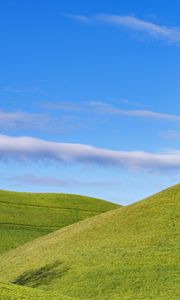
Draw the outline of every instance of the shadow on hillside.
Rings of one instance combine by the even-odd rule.
[[[52,264],[48,264],[40,268],[35,270],[31,270],[22,274],[11,283],[24,286],[35,287],[33,288],[40,286],[45,285],[57,278],[61,277],[66,274],[66,272],[70,269],[66,266],[65,266],[63,262],[57,261]]]

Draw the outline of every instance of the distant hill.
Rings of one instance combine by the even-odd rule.
[[[0,253],[3,253],[29,241],[46,234],[66,226],[107,211],[119,207],[119,205],[98,199],[83,196],[66,194],[53,194],[31,193],[20,193],[16,192],[0,191]]]
[[[1,256],[0,263],[0,281],[9,282],[20,285],[49,291],[60,293],[66,297],[73,297],[77,300],[139,300],[143,299],[172,300],[180,300],[180,272],[180,235],[180,214],[180,184],[127,207],[119,208],[67,227],[40,238]]]

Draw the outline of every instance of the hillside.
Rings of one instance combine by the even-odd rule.
[[[61,293],[79,300],[120,300],[136,300],[145,299],[170,300],[180,299],[179,287],[180,281],[180,258],[179,253],[180,239],[179,235],[180,229],[179,223],[180,201],[180,184],[130,206],[114,210],[64,228],[29,243],[1,256],[0,265],[0,280],[17,284]]]
[[[118,205],[105,201],[88,197],[76,195],[60,194],[22,193],[14,192],[0,191],[0,253],[3,253],[29,241],[63,227],[107,211],[119,207]]]
[[[17,286],[18,285],[0,283],[0,300],[38,300],[57,300],[55,299],[62,300],[73,300],[73,298],[69,297],[67,297],[58,293],[58,295],[51,292],[49,293],[45,291],[42,291],[38,289],[35,289]]]

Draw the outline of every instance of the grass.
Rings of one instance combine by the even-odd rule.
[[[53,293],[49,293],[41,290],[29,288],[26,288],[18,286],[12,284],[8,284],[0,283],[0,300],[45,300],[57,300],[55,299],[62,300],[73,300],[73,298],[68,297],[60,295],[61,294],[56,295]]]
[[[5,191],[0,191],[0,254],[8,251],[36,238],[79,221],[101,213],[118,207],[118,205],[98,199],[76,195],[60,194],[40,194],[11,192]]]
[[[33,241],[1,256],[0,265],[0,281],[19,284],[22,288],[32,287],[55,293],[61,293],[65,296],[78,300],[142,300],[180,300],[180,293],[179,289],[180,283],[180,240],[179,236],[180,230],[179,222],[180,200],[180,184],[130,206],[113,210],[69,226]]]

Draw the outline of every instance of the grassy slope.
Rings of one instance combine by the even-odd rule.
[[[55,299],[62,300],[73,300],[73,298],[68,297],[60,295],[61,294],[55,295],[56,294],[46,292],[41,290],[23,287],[11,284],[6,284],[0,283],[0,300],[45,300],[57,300]]]
[[[118,207],[119,206],[102,200],[86,197],[76,195],[58,194],[41,194],[23,193],[0,191],[0,253],[5,252],[38,237],[63,227],[68,225],[98,214]]]
[[[92,218],[74,225],[70,226],[29,243],[2,256],[0,262],[0,280],[12,282],[33,287],[57,291],[80,300],[90,299],[97,300],[135,300],[146,299],[171,300],[180,299],[179,288],[180,279],[179,270],[179,236],[180,184],[143,201],[134,204],[128,207],[121,208]]]

